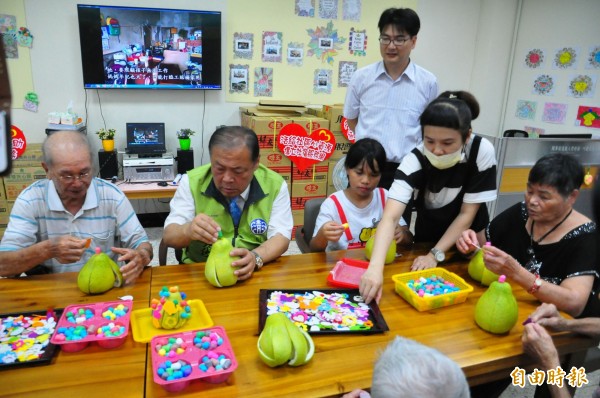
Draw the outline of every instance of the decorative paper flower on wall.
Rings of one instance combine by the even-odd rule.
[[[558,50],[555,56],[554,61],[555,64],[558,68],[565,69],[572,67],[575,63],[577,58],[577,51],[573,48],[569,47],[565,47],[559,50]]]
[[[337,29],[334,29],[333,22],[329,21],[326,27],[317,27],[317,29],[307,29],[307,33],[311,38],[310,42],[308,46],[309,48],[307,52],[307,56],[316,56],[321,58],[322,62],[326,62],[333,66],[334,61],[333,57],[337,55],[338,51],[342,49],[342,44],[345,43],[346,39],[338,36]]]
[[[532,101],[519,100],[517,103],[516,117],[523,119],[535,120],[535,118],[537,103]]]
[[[525,62],[528,67],[534,69],[540,67],[543,63],[545,58],[544,53],[542,49],[531,49],[527,54],[525,58]]]
[[[588,59],[588,66],[592,68],[600,68],[600,46],[594,46],[590,51]]]
[[[570,81],[569,88],[570,92],[571,90],[572,95],[576,97],[580,97],[588,95],[592,91],[593,85],[591,77],[586,75],[579,75]]]
[[[537,77],[534,82],[533,86],[534,92],[541,95],[545,95],[549,94],[552,90],[554,86],[554,82],[553,78],[549,75],[544,74]]]

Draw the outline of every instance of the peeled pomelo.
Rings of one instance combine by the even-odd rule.
[[[484,256],[485,248],[479,249],[471,259],[468,266],[468,272],[470,277],[488,287],[493,281],[497,281],[499,276],[488,269],[485,265],[484,260]],[[489,246],[492,244],[490,242],[486,242],[485,246]]]
[[[101,252],[100,247],[96,247],[95,252],[86,263],[79,272],[77,282],[79,288],[83,293],[90,294],[99,294],[107,291],[114,287],[120,287],[123,283],[123,277],[119,267],[107,254]]]
[[[312,357],[314,353],[314,344],[309,334],[299,328],[283,313],[275,313],[268,316],[262,332],[259,337],[257,344],[259,355],[265,364],[271,367],[275,367],[287,363],[291,366],[298,366],[306,364]]]
[[[234,272],[234,268],[230,265],[240,257],[233,257],[229,255],[233,247],[230,240],[222,236],[221,230],[219,232],[219,239],[213,244],[205,265],[205,276],[207,279],[213,286],[218,287],[231,286],[236,284],[238,279]]]

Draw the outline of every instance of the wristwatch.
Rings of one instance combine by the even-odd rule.
[[[439,263],[439,262],[443,262],[445,259],[445,253],[442,251],[434,247],[434,248],[431,249],[430,252],[433,256],[435,260]]]
[[[262,257],[256,252],[253,250],[250,252],[253,253],[255,257],[255,271],[257,271],[261,269],[264,264]]]

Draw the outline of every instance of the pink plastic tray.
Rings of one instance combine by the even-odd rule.
[[[209,328],[152,337],[150,345],[152,360],[154,381],[170,392],[176,392],[184,389],[194,380],[199,380],[210,383],[221,383],[227,380],[231,374],[238,367],[231,345],[223,328],[219,326],[214,326]],[[177,363],[191,366],[187,370],[189,374],[178,379],[165,380],[159,374],[159,367],[170,364]],[[200,368],[204,357],[218,355],[230,361],[230,366],[226,369],[218,370],[209,366],[206,372]],[[216,333],[222,340],[222,344],[215,347],[199,347],[200,343],[194,341],[199,332]],[[181,337],[183,345],[180,353],[176,353],[177,350],[170,350],[171,354],[159,355],[159,346],[163,347]]]
[[[63,312],[58,322],[54,333],[51,339],[51,343],[60,345],[62,350],[66,352],[74,352],[82,350],[88,346],[90,342],[96,342],[101,348],[114,348],[122,345],[125,341],[129,331],[129,325],[132,303],[131,301],[113,301],[111,302],[105,302],[71,305],[66,307]],[[112,324],[119,328],[124,327],[124,331],[117,336],[111,337],[97,334],[96,329]],[[79,340],[70,340],[64,338],[68,332],[79,326],[83,326],[87,331],[87,335]],[[115,309],[118,305],[123,305],[126,310],[124,315],[111,319],[104,318],[102,314],[110,308]],[[81,317],[78,321],[76,316],[70,316],[77,314],[80,309],[91,311],[92,317]]]
[[[342,258],[330,272],[327,279],[329,285],[347,288],[358,288],[362,276],[367,269],[369,264],[367,261],[348,258]]]

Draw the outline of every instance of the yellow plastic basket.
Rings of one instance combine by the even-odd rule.
[[[393,275],[392,278],[395,283],[395,291],[419,311],[425,311],[461,303],[465,301],[469,293],[473,291],[473,287],[467,283],[459,276],[440,267],[430,269]],[[411,289],[407,285],[410,280],[415,280],[423,277],[428,278],[432,276],[442,277],[446,281],[452,283],[461,290],[445,294],[429,297],[421,297]]]

